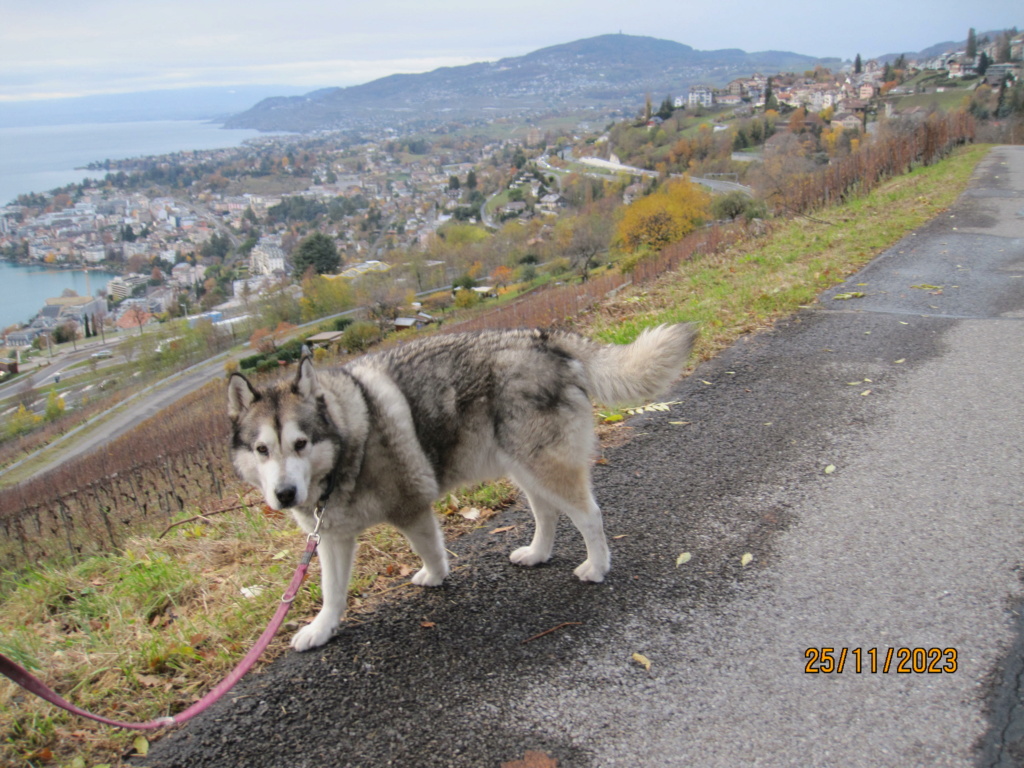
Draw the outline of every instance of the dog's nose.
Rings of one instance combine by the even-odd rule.
[[[275,491],[276,497],[281,507],[290,507],[295,502],[296,496],[296,487],[293,485],[279,487]]]

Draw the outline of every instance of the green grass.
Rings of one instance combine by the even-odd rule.
[[[0,575],[0,651],[35,670],[75,703],[122,719],[143,720],[181,710],[223,676],[247,650],[268,620],[304,544],[291,522],[250,507],[237,512],[177,526],[166,537],[140,536],[116,553],[88,558],[70,566],[40,565],[19,575]],[[767,237],[742,243],[725,252],[698,258],[648,286],[621,293],[595,315],[594,335],[609,341],[630,342],[643,328],[663,322],[696,321],[702,328],[697,357],[709,357],[744,333],[761,328],[807,304],[893,243],[949,206],[966,185],[988,147],[976,146],[961,150],[942,163],[887,182],[869,194],[847,204],[817,211],[811,217],[778,223]],[[90,766],[117,762],[131,747],[135,736],[71,717],[19,693],[12,685],[0,681],[0,763],[14,765]],[[418,563],[398,533],[380,526],[365,533],[350,592],[351,611],[363,610],[404,584]],[[448,531],[477,528],[489,510],[505,505],[513,493],[508,484],[496,483],[459,491],[441,507]],[[297,598],[293,618],[301,620],[313,614],[320,591],[315,576]],[[290,631],[276,639],[267,659],[285,649]],[[484,513],[474,521],[455,513],[470,506]],[[253,597],[243,596],[242,587],[264,587]]]
[[[977,164],[990,148],[978,145],[962,149],[944,161],[888,181],[864,197],[814,212],[813,219],[803,217],[778,224],[768,238],[745,242],[727,252],[700,257],[685,264],[650,287],[625,293],[603,311],[594,324],[594,334],[607,342],[629,343],[645,328],[662,323],[696,322],[702,330],[697,355],[704,359],[734,342],[741,334],[758,329],[814,301],[819,293],[843,280],[892,244],[948,207],[965,188]]]

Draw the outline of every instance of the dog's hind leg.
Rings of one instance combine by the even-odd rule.
[[[449,572],[448,559],[441,530],[431,511],[427,510],[410,523],[401,526],[400,530],[408,540],[413,550],[423,561],[424,565],[411,579],[412,583],[421,586],[439,586]]]
[[[321,646],[329,640],[335,631],[347,605],[348,584],[357,546],[357,541],[354,535],[331,531],[321,533],[321,541],[318,549],[322,574],[322,608],[313,621],[298,631],[291,640],[291,646],[298,651],[304,651]]]
[[[587,559],[573,571],[582,581],[601,582],[610,568],[610,554],[604,532],[601,512],[591,491],[588,466],[553,459],[550,455],[532,462],[524,471],[516,471],[513,476],[526,491],[537,522],[537,529],[531,546],[512,552],[513,563],[530,564],[528,560],[545,554],[545,546],[549,557],[558,511],[564,511],[583,536],[587,552]]]

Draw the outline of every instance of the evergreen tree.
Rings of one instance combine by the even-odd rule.
[[[773,91],[772,78],[768,78],[765,93],[765,110],[778,110],[778,101]]]
[[[968,59],[974,59],[977,54],[977,41],[975,29],[973,27],[969,29],[966,45],[966,55]]]
[[[857,52],[854,62],[854,74],[861,74],[863,70],[861,55]]]
[[[317,274],[332,273],[336,272],[341,262],[334,240],[325,234],[317,232],[311,235],[301,242],[291,258],[296,275],[303,275],[309,267],[313,267]]]
[[[664,120],[671,118],[674,111],[673,101],[671,96],[667,96],[661,104],[656,115]]]
[[[979,76],[984,76],[990,64],[990,60],[985,52],[982,52],[978,58],[978,63],[976,67],[976,70]]]

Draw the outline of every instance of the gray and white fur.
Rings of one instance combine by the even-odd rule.
[[[302,529],[313,530],[313,506],[328,491],[320,533],[323,605],[315,619],[295,634],[291,646],[300,651],[323,645],[334,632],[346,606],[348,582],[360,531],[381,522],[391,523],[405,535],[424,565],[411,579],[416,585],[439,586],[449,571],[442,534],[431,510],[432,502],[453,488],[498,477],[509,477],[524,491],[537,523],[531,544],[511,552],[512,563],[531,567],[551,558],[557,516],[564,511],[584,537],[588,558],[574,570],[582,581],[601,582],[610,568],[610,557],[599,508],[591,490],[590,463],[596,447],[591,399],[609,405],[640,403],[663,393],[684,368],[696,333],[692,324],[676,324],[646,330],[629,346],[602,345],[573,334],[535,331],[508,331],[438,335],[360,358],[338,369],[316,372],[309,358],[304,358],[293,381],[258,390],[241,374],[232,375],[228,388],[233,463],[242,478],[260,488],[269,507],[290,510]]]

